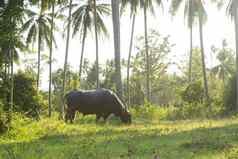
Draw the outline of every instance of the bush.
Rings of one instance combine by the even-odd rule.
[[[9,102],[8,100],[10,99],[9,94],[10,90],[9,92],[10,85],[10,81],[3,80],[1,81],[0,82],[0,100],[3,106],[3,108],[1,109],[7,110]]]
[[[217,117],[222,115],[224,111],[224,107],[223,106],[219,101],[215,100],[211,103],[211,113],[209,107],[209,106],[203,103],[197,103],[199,102],[193,103],[189,103],[185,102],[181,105],[177,107],[173,106],[164,107],[160,106],[153,105],[147,102],[144,105],[140,106],[136,106],[132,108],[129,109],[132,113],[133,118],[143,119],[148,120],[154,121],[165,120],[175,120],[194,119],[209,118],[213,117]]]
[[[35,80],[29,75],[25,74],[26,73],[19,72],[19,73],[15,75],[14,80],[14,110],[18,112],[20,112],[28,116],[33,117],[38,117],[40,109],[44,106],[44,102],[43,102],[42,98],[37,91],[36,86]]]
[[[14,92],[13,104],[14,102],[13,111],[15,112],[19,112],[28,116],[29,117],[39,118],[39,112],[42,108],[46,107],[46,103],[45,103],[41,94],[37,91],[36,87],[36,83],[33,77],[29,74],[21,72],[18,72],[18,73],[14,75]],[[8,112],[9,106],[9,102],[10,98],[9,93],[10,95],[10,85],[9,81],[3,81],[2,84],[0,82],[0,99],[2,102],[4,106],[4,110]]]
[[[187,119],[202,118],[207,117],[208,111],[208,107],[205,107],[205,105],[201,103],[184,103],[183,106],[175,108],[171,114],[170,118],[175,119]]]
[[[0,102],[0,134],[1,134],[7,131],[8,125],[6,113],[3,111],[3,105],[1,101]]]
[[[236,107],[236,76],[234,75],[227,84],[225,91],[225,98],[224,96],[225,102],[224,101],[225,105],[225,110],[227,113],[234,112],[235,112],[236,108],[235,105]]]
[[[188,85],[184,91],[182,91],[181,96],[183,100],[184,101],[190,103],[197,103],[195,102],[199,103],[202,102],[203,98],[204,92],[201,81],[197,81],[197,82],[192,83]]]
[[[162,120],[167,118],[169,113],[169,110],[171,110],[167,107],[162,107],[154,105],[148,102],[145,102],[145,104],[140,106],[136,106],[130,109],[131,113],[132,111],[133,118],[138,118],[152,120]]]
[[[224,112],[224,108],[223,103],[220,99],[213,99],[210,104],[210,106],[201,102],[195,102],[191,103],[185,102],[182,104],[178,106],[157,106],[152,104],[148,102],[145,102],[145,104],[140,106],[135,106],[131,108],[130,108],[133,118],[143,119],[148,120],[154,121],[165,120],[175,120],[194,119],[211,118],[223,116]],[[211,106],[211,111],[210,109]]]
[[[202,103],[194,102],[196,103],[183,103],[183,105],[179,107],[174,108],[170,114],[169,118],[174,120],[177,119],[189,119],[206,118],[217,117],[222,115],[224,111],[224,107],[223,107],[222,103],[216,100],[215,100],[211,103],[210,104],[211,110],[210,112],[209,105]]]

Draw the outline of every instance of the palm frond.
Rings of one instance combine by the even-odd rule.
[[[25,7],[24,12],[27,16],[31,18],[32,17],[36,16],[38,14],[36,12],[29,9],[26,9]]]
[[[73,31],[72,35],[75,36],[79,31],[80,35],[81,36],[82,36],[85,29],[90,31],[94,26],[93,17],[93,9],[91,4],[89,3],[85,3],[87,4],[80,5],[79,3],[77,8],[72,14],[72,23]],[[111,14],[111,10],[109,6],[109,4],[102,3],[98,3],[96,7],[97,14],[96,12],[97,18],[97,25],[99,33],[100,34],[102,35],[103,34],[107,36],[108,36],[108,32],[107,31],[106,26],[104,23],[103,17]]]
[[[37,32],[37,28],[35,24],[33,24],[29,30],[28,35],[27,33],[26,43],[29,44],[33,42],[33,44],[36,40]]]
[[[236,0],[230,0],[226,10],[227,15],[230,16],[231,16],[232,19],[235,15],[236,11],[236,10],[238,7],[238,1]]]
[[[182,4],[183,0],[172,0],[171,3],[170,10],[169,8],[170,14],[171,12],[173,16],[176,14],[181,6],[181,2]]]
[[[32,24],[34,19],[30,18],[32,19],[30,19],[23,24],[21,29],[20,32],[20,33],[24,33],[25,32],[29,29]]]
[[[98,13],[97,15],[97,24],[96,24],[98,29],[98,33],[102,35],[105,35],[107,38],[109,36],[106,26],[102,18]]]

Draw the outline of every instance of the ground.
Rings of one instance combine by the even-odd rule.
[[[73,124],[67,124],[54,118],[50,119],[46,118],[42,119],[38,122],[24,119],[17,119],[13,129],[7,134],[0,136],[0,158],[7,159],[96,159],[117,159],[121,158],[140,159],[216,159],[238,159],[238,117],[225,119],[201,120],[166,121],[150,121],[138,119],[134,119],[133,125],[124,125],[113,119],[106,123],[95,124],[93,117],[84,119],[79,119]]]

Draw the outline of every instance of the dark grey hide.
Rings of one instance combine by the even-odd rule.
[[[124,123],[131,123],[131,115],[126,109],[124,105],[121,101],[116,94],[109,90],[105,89],[96,89],[98,90],[82,91],[72,91],[68,93],[65,97],[67,106],[65,119],[67,123],[68,119],[72,123],[75,117],[75,113],[78,111],[84,115],[95,114],[96,116],[96,121],[97,121],[102,117],[106,120],[110,114],[114,114],[116,116],[120,117],[121,121]]]

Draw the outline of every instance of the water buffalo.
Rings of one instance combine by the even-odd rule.
[[[66,123],[69,119],[72,124],[73,120],[74,120],[75,114],[77,111],[83,114],[84,115],[95,114],[96,116],[96,122],[102,117],[106,120],[110,114],[114,114],[115,116],[120,117],[120,118],[123,123],[131,123],[131,115],[127,110],[123,103],[121,101],[116,94],[109,90],[105,89],[96,89],[98,90],[80,91],[72,91],[68,93],[65,97],[67,106],[65,118]]]

